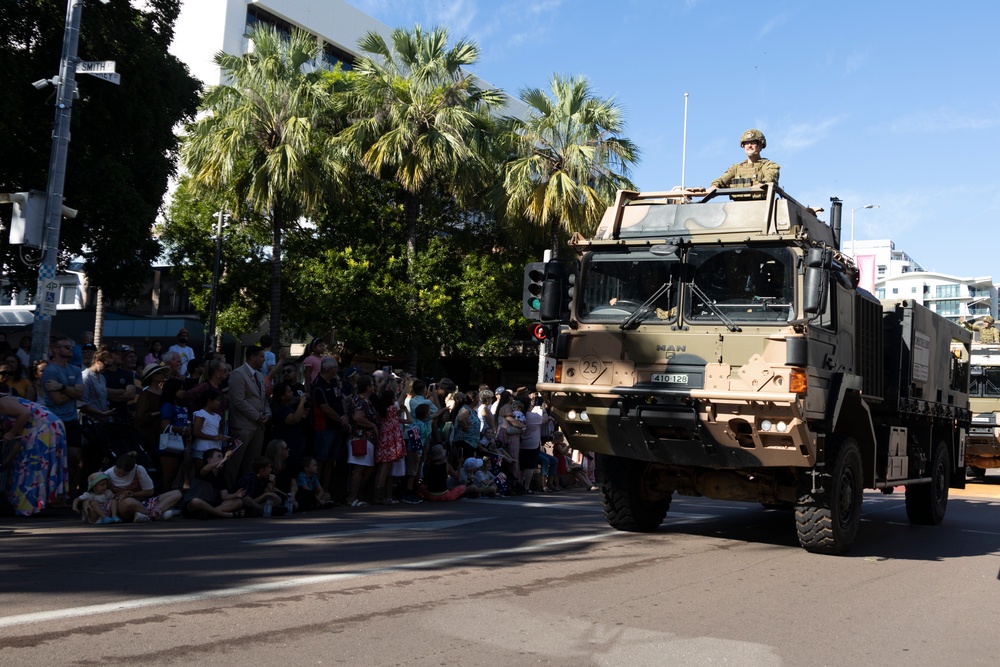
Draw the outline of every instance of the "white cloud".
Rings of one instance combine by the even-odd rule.
[[[768,20],[761,28],[756,38],[761,39],[782,25],[789,21],[789,17],[787,14],[782,14]]]
[[[793,152],[809,148],[827,139],[835,127],[844,121],[844,116],[837,116],[808,123],[789,124],[773,132],[775,136],[775,143],[780,145],[784,152]]]
[[[948,109],[940,108],[933,110],[927,110],[899,117],[889,122],[889,130],[894,133],[901,134],[929,134],[960,130],[980,130],[994,128],[1000,126],[1000,114],[985,114],[979,115],[958,112]]]

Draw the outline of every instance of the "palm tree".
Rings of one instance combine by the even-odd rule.
[[[298,30],[286,35],[269,26],[258,25],[250,32],[251,52],[240,56],[220,52],[214,57],[226,83],[210,88],[201,103],[202,118],[189,125],[183,152],[184,165],[196,181],[231,196],[235,212],[265,219],[270,223],[272,240],[269,332],[276,345],[280,344],[281,251],[282,231],[316,206],[321,189],[322,163],[328,152],[319,150],[331,116],[333,97],[328,74],[314,66],[322,54],[316,38]]]
[[[521,90],[519,97],[529,108],[529,118],[507,118],[516,157],[507,163],[504,176],[504,189],[508,198],[508,214],[523,217],[548,230],[553,256],[558,256],[562,231],[592,233],[618,189],[635,189],[628,177],[631,166],[638,161],[638,150],[631,141],[621,136],[625,126],[622,110],[614,99],[597,99],[585,77],[567,78],[554,75],[551,80],[551,96],[537,87]]]
[[[482,148],[488,134],[489,110],[502,108],[506,99],[499,90],[481,88],[476,79],[464,70],[480,57],[477,44],[463,39],[448,49],[448,29],[437,27],[426,33],[417,24],[413,30],[396,29],[391,32],[391,46],[378,34],[369,31],[359,42],[359,48],[367,55],[355,62],[353,87],[347,96],[352,123],[339,135],[338,142],[356,156],[369,174],[397,182],[404,192],[403,206],[407,237],[407,257],[411,272],[418,241],[418,220],[422,200],[431,181],[443,183],[458,197],[487,172]]]

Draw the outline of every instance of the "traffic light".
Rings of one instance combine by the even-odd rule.
[[[13,207],[10,230],[10,244],[15,245],[23,245],[35,248],[41,248],[44,225],[45,199],[45,193],[33,190],[28,192],[11,193],[10,197]]]
[[[571,319],[572,305],[575,294],[576,274],[576,267],[574,262],[567,260],[557,260],[549,261],[545,266],[545,276],[542,294],[542,304],[540,312],[542,322],[567,322]]]
[[[537,341],[542,342],[552,337],[552,331],[548,324],[534,323],[529,328],[531,336]]]
[[[540,319],[540,313],[546,264],[542,262],[531,262],[525,267],[523,285],[523,298],[522,311],[525,319],[536,321]]]

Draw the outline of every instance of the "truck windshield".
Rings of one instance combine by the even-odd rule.
[[[623,322],[658,292],[662,292],[652,300],[636,320],[635,324],[660,324],[676,321],[677,313],[678,273],[679,261],[676,256],[656,256],[648,252],[608,253],[595,252],[589,255],[584,263],[581,279],[581,295],[577,306],[579,320],[587,322]]]
[[[985,397],[1000,398],[1000,367],[986,367],[978,366],[971,369],[970,387],[969,392],[970,396],[980,396]]]
[[[694,246],[687,255],[687,262],[692,270],[690,282],[700,289],[687,289],[686,294],[685,318],[694,321],[716,321],[782,323],[794,319],[794,293],[795,257],[787,248],[760,246],[723,246],[708,248]]]

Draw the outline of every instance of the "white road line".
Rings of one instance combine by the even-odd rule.
[[[365,534],[403,530],[408,531],[433,532],[488,520],[493,517],[474,517],[465,519],[417,522],[404,522],[389,524],[378,524],[368,528],[347,531],[307,534],[274,538],[267,538],[241,541],[246,544],[263,544],[280,543],[361,535]]]
[[[352,572],[292,578],[277,581],[176,595],[149,597],[102,604],[60,609],[12,616],[0,617],[0,628],[5,628],[35,623],[161,606],[195,602],[266,592],[354,579],[387,573],[444,567],[458,563],[513,554],[533,552],[568,545],[603,539],[627,534],[617,530],[519,547],[486,551]]]

